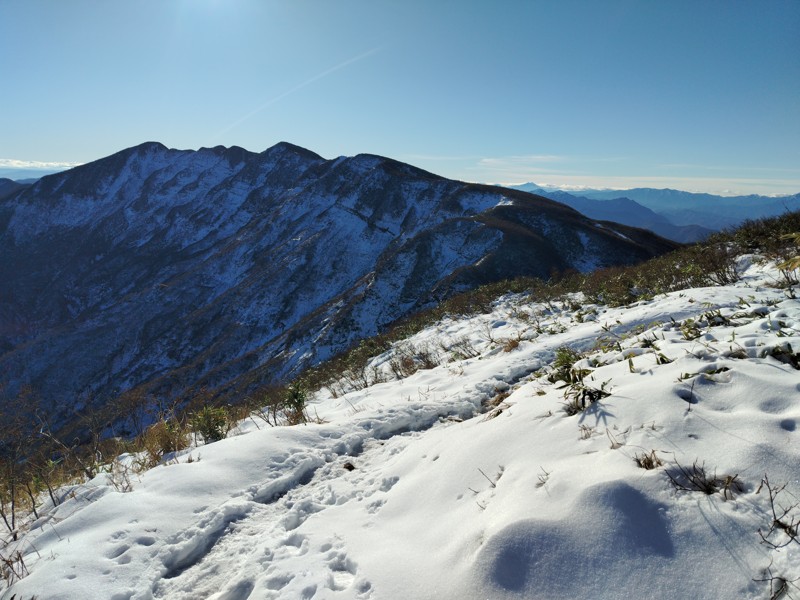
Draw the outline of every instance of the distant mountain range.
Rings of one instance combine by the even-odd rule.
[[[366,154],[327,160],[308,150],[284,142],[258,154],[236,147],[181,151],[149,142],[14,190],[4,182],[0,210],[0,374],[8,395],[27,383],[49,406],[65,415],[78,405],[104,402],[134,386],[160,397],[176,397],[203,386],[245,391],[260,383],[277,381],[334,354],[404,316],[460,290],[514,276],[548,276],[553,270],[591,270],[601,266],[634,263],[675,248],[675,244],[641,229],[595,221],[562,204],[521,191],[449,180],[387,158]]]
[[[35,181],[44,176],[64,171],[64,168],[56,169],[26,168],[6,168],[0,167],[0,179],[10,179],[22,183]]]
[[[754,195],[729,197],[667,189],[637,188],[625,190],[581,190],[580,195],[540,187],[533,182],[509,187],[534,193],[559,201],[593,218],[612,220],[632,226],[646,228],[675,241],[691,242],[703,239],[713,232],[736,226],[748,219],[768,217],[800,209],[800,194],[780,197],[771,197]]]

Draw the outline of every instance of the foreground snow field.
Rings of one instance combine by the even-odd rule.
[[[790,596],[800,597],[800,544],[774,523],[771,503],[789,510],[782,522],[800,521],[800,373],[791,363],[800,347],[800,302],[774,286],[778,272],[740,258],[741,281],[735,285],[676,292],[628,307],[540,305],[513,295],[500,300],[492,314],[442,322],[405,342],[441,353],[443,365],[335,398],[317,392],[309,411],[322,423],[272,429],[257,420],[246,421],[226,440],[189,449],[164,466],[130,477],[131,491],[123,474],[103,475],[74,489],[58,508],[43,508],[16,545],[29,573],[3,594],[2,598],[218,599],[275,598],[469,599],[500,598],[770,598],[786,580]],[[553,375],[556,350],[564,345],[586,354],[572,368],[572,388]],[[611,392],[571,417],[564,411],[565,394],[589,389]],[[679,467],[719,488],[712,494],[694,490]],[[442,350],[454,344],[478,354],[468,359]],[[639,467],[648,456],[664,463],[653,470]],[[387,355],[374,360],[377,371],[389,371]]]

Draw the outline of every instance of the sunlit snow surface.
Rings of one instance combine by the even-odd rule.
[[[30,573],[2,597],[220,599],[271,598],[474,599],[485,598],[731,598],[770,597],[769,576],[800,578],[800,543],[776,550],[759,542],[772,521],[766,489],[757,490],[765,473],[774,486],[787,484],[781,499],[787,508],[800,499],[800,371],[772,357],[774,348],[800,350],[800,303],[772,286],[779,274],[743,259],[744,279],[734,286],[686,290],[620,309],[595,308],[596,314],[584,314],[562,304],[541,305],[513,296],[500,301],[491,315],[445,321],[410,340],[447,356],[442,347],[467,338],[481,356],[459,360],[338,398],[319,392],[309,411],[324,423],[274,429],[257,420],[244,422],[229,439],[186,451],[171,463],[132,478],[133,491],[119,492],[107,474],[63,494],[68,498],[56,509],[45,507],[16,544]],[[594,350],[578,365],[592,370],[585,383],[612,392],[583,413],[568,417],[563,410],[565,390],[536,374],[562,345],[590,351],[604,337],[607,350]],[[737,476],[743,489],[730,498],[674,489],[665,472],[679,465],[703,464],[710,475]],[[654,449],[665,465],[653,471],[639,468],[633,458]],[[679,327],[689,317],[699,322],[700,337],[689,341]],[[494,409],[483,406],[501,393],[510,394]],[[730,321],[707,325],[715,310]],[[517,348],[504,351],[508,339],[522,340]],[[388,370],[386,356],[374,363]]]

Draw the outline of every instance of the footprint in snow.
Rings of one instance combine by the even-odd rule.
[[[355,562],[348,558],[346,554],[342,552],[331,552],[329,559],[328,566],[330,570],[328,581],[328,587],[334,591],[340,591],[348,589],[353,585],[357,571],[357,566]]]
[[[307,547],[306,536],[295,533],[285,539],[280,545],[284,547],[288,550],[290,550],[299,555],[305,554],[308,549]]]
[[[315,595],[318,587],[314,584],[315,585],[310,585],[304,588],[301,593],[301,600],[311,600]]]
[[[119,545],[115,545],[105,553],[105,557],[111,560],[120,559],[116,561],[120,564],[125,564],[130,562],[130,558],[123,555],[131,548],[131,545],[127,543],[123,543]],[[128,537],[128,531],[121,530],[112,534],[110,538],[112,543],[124,540]],[[152,545],[156,540],[152,538],[147,537],[136,539],[136,544],[147,545]],[[151,540],[149,543],[143,543],[144,539]]]
[[[254,583],[250,580],[244,580],[238,582],[218,595],[211,596],[208,600],[247,600],[250,596],[254,588]]]
[[[287,586],[291,582],[294,577],[294,575],[286,573],[282,573],[275,576],[269,578],[266,582],[266,587],[271,590],[276,591],[280,590]]]
[[[117,559],[130,549],[130,545],[124,544],[112,549],[106,553],[106,558],[111,559]]]
[[[380,491],[387,492],[399,481],[399,476],[394,476],[383,479],[380,487]]]
[[[358,565],[344,552],[333,550],[327,556],[330,572],[328,576],[328,588],[336,592],[340,592],[346,590],[354,588],[357,593],[359,598],[366,598],[372,595],[372,584],[365,579],[357,579],[358,569]]]
[[[151,536],[142,536],[136,540],[136,543],[143,546],[148,547],[153,545],[157,541]]]

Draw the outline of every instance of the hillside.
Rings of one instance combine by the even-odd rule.
[[[372,360],[372,371],[382,382],[335,397],[320,389],[308,404],[315,422],[291,427],[271,427],[255,416],[239,424],[224,441],[194,446],[164,459],[163,465],[137,475],[134,455],[124,455],[93,480],[59,490],[57,507],[48,500],[20,527],[21,537],[5,546],[6,575],[14,584],[2,598],[228,598],[628,598],[634,589],[638,598],[770,598],[783,588],[791,598],[798,593],[800,478],[797,387],[800,301],[779,285],[784,275],[755,255],[736,259],[737,283],[671,292],[615,309],[573,296],[541,303],[525,294],[505,295],[485,314],[441,320]],[[394,363],[411,348],[427,348],[439,365],[396,379]]]
[[[261,384],[282,380],[380,330],[394,321],[457,292],[500,279],[634,263],[674,248],[674,244],[638,229],[597,223],[562,205],[535,195],[448,180],[391,159],[366,154],[329,160],[285,142],[257,154],[235,147],[180,151],[151,142],[43,179],[1,201],[0,213],[0,369],[7,394],[12,397],[27,385],[59,421],[80,408],[104,404],[129,389],[161,398],[188,398],[202,388],[234,390],[239,397]]]
[[[720,196],[712,194],[695,193],[669,189],[635,188],[624,191],[624,196],[663,215],[676,225],[698,225],[717,230],[736,226],[746,219],[763,218],[780,215],[800,209],[800,194],[778,197],[753,195],[741,196]],[[620,191],[602,190],[588,190],[581,193],[591,198],[604,200],[619,197]]]
[[[562,203],[592,218],[617,222],[636,227],[647,229],[663,237],[682,243],[693,243],[707,238],[714,230],[691,224],[675,225],[668,218],[625,197],[602,200],[593,199],[561,191],[547,191],[543,190],[536,193]]]
[[[800,194],[777,197],[753,195],[743,196],[725,196],[668,189],[638,188],[622,190],[583,190],[579,193],[568,193],[560,190],[540,188],[536,183],[526,183],[509,187],[538,194],[563,203],[593,218],[616,221],[632,226],[648,229],[666,238],[685,243],[698,241],[706,238],[712,232],[736,227],[746,220],[772,217],[798,210],[800,206]]]
[[[9,179],[4,178],[0,177],[0,200],[17,192],[25,187],[25,184]]]

